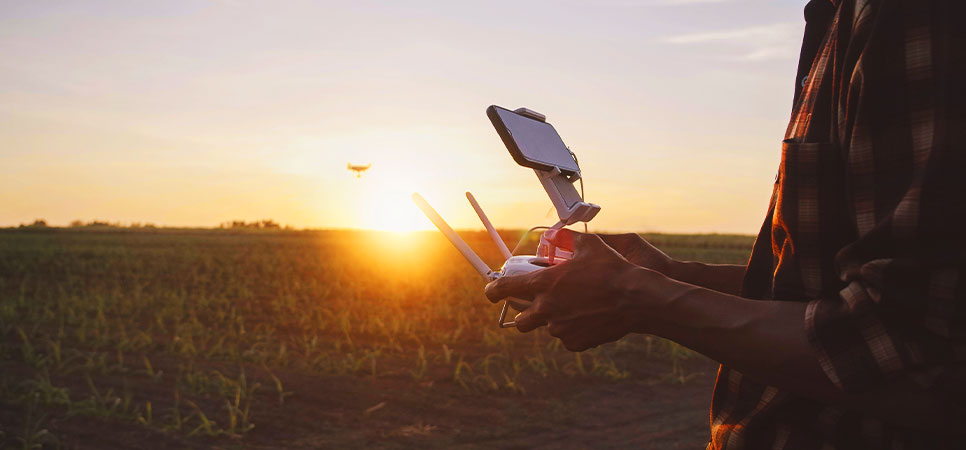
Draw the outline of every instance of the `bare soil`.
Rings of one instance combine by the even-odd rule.
[[[276,395],[266,389],[259,403],[273,406],[260,408],[250,420],[257,425],[241,439],[192,437],[179,433],[167,433],[135,424],[88,417],[73,417],[55,413],[45,425],[64,447],[82,449],[241,449],[392,448],[605,448],[702,449],[708,440],[708,407],[717,364],[698,356],[682,361],[687,380],[669,379],[667,360],[642,361],[634,370],[634,379],[613,381],[590,377],[549,377],[540,383],[528,385],[524,394],[504,392],[476,392],[466,390],[444,374],[434,374],[418,384],[408,377],[323,377],[298,373],[276,373],[294,394],[279,403]],[[22,419],[17,410],[0,405],[0,423],[12,428],[5,446],[13,446],[9,436],[16,435]],[[150,383],[136,387],[135,395],[153,395]],[[80,390],[83,381],[64,382]]]

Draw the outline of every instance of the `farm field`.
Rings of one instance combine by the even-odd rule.
[[[85,449],[238,448],[279,449],[368,447],[383,448],[614,448],[702,448],[708,437],[707,410],[717,364],[688,350],[658,338],[637,335],[582,353],[569,353],[542,330],[527,334],[496,328],[499,306],[489,303],[482,294],[483,281],[436,232],[401,233],[348,231],[133,229],[104,227],[36,228],[0,229],[0,448],[78,448]],[[754,237],[721,235],[645,235],[651,242],[679,259],[721,263],[745,263]],[[460,233],[494,268],[501,259],[483,231]],[[515,243],[522,233],[505,232],[505,241]]]

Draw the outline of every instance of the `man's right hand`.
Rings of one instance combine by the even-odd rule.
[[[656,271],[673,278],[672,271],[672,267],[678,262],[648,242],[638,234],[634,233],[625,233],[623,234],[597,234],[605,243],[616,251],[633,264]]]
[[[659,272],[670,278],[717,291],[735,295],[739,293],[746,265],[708,264],[697,262],[683,262],[674,259],[635,233],[625,233],[623,234],[597,234],[603,241],[630,262],[635,265]]]

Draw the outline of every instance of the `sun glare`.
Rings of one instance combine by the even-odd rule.
[[[405,183],[392,183],[379,180],[361,180],[364,182],[371,181],[373,182],[365,186],[357,204],[359,215],[359,228],[382,231],[407,232],[433,229],[432,225],[422,214],[411,200],[412,190],[406,188]]]
[[[411,201],[408,193],[400,195],[396,192],[392,192],[391,195],[386,195],[385,199],[371,204],[365,211],[362,222],[362,228],[383,231],[405,232],[431,229],[432,226]]]

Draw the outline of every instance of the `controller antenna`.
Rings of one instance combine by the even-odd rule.
[[[494,273],[486,264],[458,235],[432,207],[425,200],[419,193],[412,193],[412,199],[416,204],[430,220],[443,234],[485,280],[492,281],[496,277]]]
[[[472,206],[486,229],[491,238],[495,243],[504,259],[507,260],[511,258],[512,254],[498,233],[492,225],[490,221],[475,198],[470,192],[466,192],[466,196]]]

